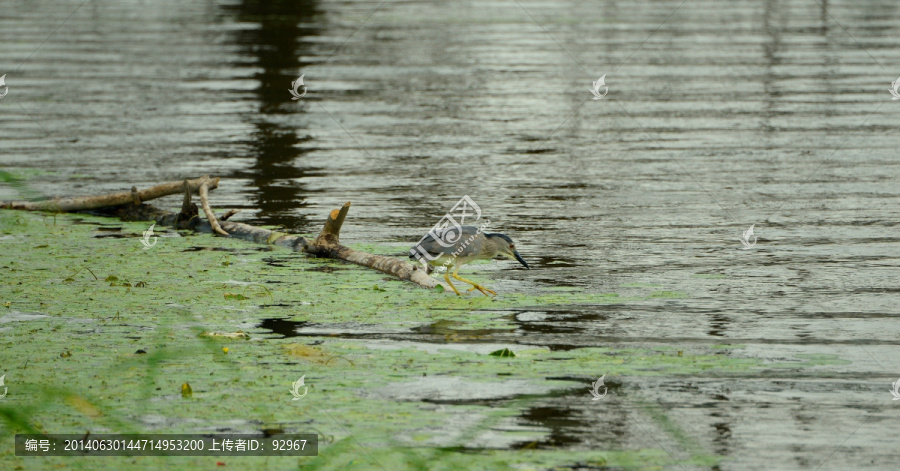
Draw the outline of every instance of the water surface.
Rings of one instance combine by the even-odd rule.
[[[31,188],[46,195],[86,195],[210,174],[224,178],[212,195],[216,207],[243,209],[235,219],[307,233],[317,232],[326,213],[349,200],[354,204],[341,235],[345,243],[395,244],[398,257],[462,197],[469,194],[497,230],[514,238],[532,271],[505,261],[463,269],[489,278],[497,292],[537,292],[554,286],[627,297],[645,289],[670,293],[639,302],[495,312],[515,322],[515,331],[468,330],[467,348],[496,344],[559,350],[666,346],[686,350],[736,345],[722,354],[785,361],[801,355],[833,355],[842,360],[814,367],[746,372],[725,377],[678,375],[610,382],[616,406],[588,401],[589,382],[604,372],[584,371],[583,386],[556,392],[521,411],[517,424],[547,432],[539,447],[569,449],[661,447],[676,457],[687,453],[685,442],[722,458],[721,469],[834,469],[895,467],[898,410],[887,389],[900,375],[896,328],[898,263],[898,109],[887,90],[900,69],[900,8],[895,1],[783,1],[331,2],[124,2],[74,1],[5,4],[0,22],[1,70],[10,91],[0,102],[2,167],[36,173]],[[290,325],[290,319],[259,320],[262,328],[288,335],[320,336],[326,333],[371,345],[387,340],[439,345],[450,326]],[[677,441],[631,413],[644,403],[657,404],[691,436]],[[302,73],[309,93],[293,102],[287,88]],[[592,101],[588,88],[604,73],[609,95]],[[746,251],[738,238],[752,223],[759,240]],[[459,401],[494,401],[490,394],[471,393]],[[14,188],[0,185],[0,199],[15,198]],[[156,203],[174,209],[180,201],[172,196]],[[499,447],[523,447],[523,443],[494,443]]]

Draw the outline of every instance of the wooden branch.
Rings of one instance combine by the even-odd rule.
[[[339,259],[379,271],[426,288],[434,288],[441,284],[449,294],[453,292],[446,284],[427,274],[421,266],[400,259],[372,254],[352,249],[335,242],[340,233],[331,232],[335,229],[339,230],[343,220],[340,214],[342,210],[349,210],[349,203],[342,208],[332,211],[322,233],[313,241],[300,237],[236,222],[222,221],[221,226],[231,237],[261,244],[281,246],[299,252],[306,252],[315,256]],[[124,207],[115,215],[132,220],[142,220],[153,219],[159,226],[174,225],[177,214],[158,210],[149,205],[142,205],[149,211],[145,217],[135,214],[126,215]],[[185,221],[177,227],[212,233],[213,229],[208,222],[196,218],[192,221]]]
[[[339,209],[332,210],[322,230],[315,240],[305,247],[305,251],[320,256],[324,256],[343,260],[383,272],[403,280],[410,281],[427,288],[433,288],[440,284],[436,279],[431,277],[420,267],[399,259],[377,255],[355,250],[340,244],[339,237],[340,230],[352,203],[348,202]]]
[[[427,274],[425,270],[421,267],[396,258],[377,255],[352,249],[339,244],[323,247],[311,244],[305,248],[307,252],[322,256],[339,259],[380,271],[406,281],[410,281],[426,288],[432,288],[444,284]],[[453,293],[449,287],[445,286],[446,291]]]
[[[66,212],[127,205],[135,203],[135,196],[142,202],[169,195],[180,193],[184,188],[184,182],[179,181],[162,184],[134,193],[127,191],[97,196],[66,198],[57,198],[52,200],[34,202],[20,201],[0,202],[0,209],[11,209],[41,211],[49,211]],[[209,177],[201,177],[193,180],[186,180],[192,192],[197,191],[202,184],[208,181]],[[218,179],[208,182],[208,190],[217,188]]]
[[[184,196],[180,213],[176,214],[172,221],[165,225],[171,225],[180,228],[189,228],[193,224],[195,220],[199,221],[199,214],[197,206],[191,202],[191,186],[189,180],[185,179],[183,183],[184,192]],[[157,219],[154,217],[144,218],[147,219]]]
[[[228,236],[229,234],[222,229],[210,207],[208,200],[208,186],[211,182],[217,186],[218,178],[214,180],[207,180],[200,185],[198,189],[198,194],[201,200],[202,207],[209,223],[214,232],[218,234]]]
[[[334,245],[339,245],[339,233],[345,218],[349,210],[351,203],[347,201],[342,208],[331,211],[328,218],[325,223],[323,228],[319,235],[314,242],[315,246],[324,247]]]
[[[236,209],[235,209],[231,209],[218,218],[222,221],[226,221],[231,217],[241,211]]]
[[[192,203],[191,202],[191,192],[189,180],[185,179],[183,183],[184,195],[181,212],[186,214],[191,212]]]

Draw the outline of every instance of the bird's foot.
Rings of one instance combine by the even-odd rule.
[[[449,274],[445,274],[445,276],[444,277],[446,281],[448,286],[450,286],[452,290],[457,294],[455,295],[461,296],[461,295],[460,291],[456,288],[450,280],[449,278]]]
[[[472,288],[468,289],[467,292],[468,292],[472,291],[476,289],[486,296],[490,293],[495,296],[498,294],[494,291],[489,289],[481,285],[475,284],[473,284]]]

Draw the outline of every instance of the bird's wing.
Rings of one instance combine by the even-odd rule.
[[[437,241],[434,233],[428,233],[418,245],[422,247],[425,251],[434,256],[442,255],[450,255],[465,241],[470,237],[475,236],[478,232],[478,228],[474,226],[461,226],[461,234],[459,238],[459,242],[453,246],[449,247],[445,247]],[[437,235],[440,237],[448,231],[454,231],[454,237],[457,227],[449,227]],[[474,241],[464,250],[469,250],[470,246],[475,245]],[[464,251],[461,255],[467,255]]]

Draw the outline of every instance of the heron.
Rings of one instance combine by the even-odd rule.
[[[514,259],[523,265],[527,270],[531,268],[518,252],[513,241],[509,236],[498,233],[485,233],[480,228],[473,226],[449,227],[437,234],[433,231],[428,233],[419,243],[410,250],[410,259],[427,259],[427,274],[431,273],[435,267],[443,266],[447,268],[444,279],[457,295],[461,295],[460,291],[456,288],[450,280],[451,275],[454,279],[473,285],[467,292],[477,289],[486,296],[490,293],[496,296],[496,292],[474,282],[458,276],[458,271],[461,266],[475,260],[488,260],[500,257]]]

